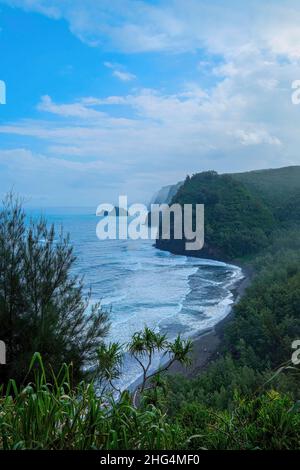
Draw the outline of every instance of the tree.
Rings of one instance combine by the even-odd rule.
[[[83,280],[70,273],[76,259],[69,241],[69,236],[65,236],[62,229],[57,236],[53,224],[49,229],[43,217],[36,222],[31,220],[27,223],[21,202],[10,193],[3,202],[3,207],[0,212],[0,338],[7,346],[7,365],[0,368],[0,379],[4,383],[13,376],[19,383],[24,379],[32,355],[37,351],[42,354],[45,364],[56,369],[64,362],[73,364],[73,378],[76,382],[81,378],[84,365],[88,364],[97,357],[97,349],[108,329],[107,313],[102,310],[99,303],[89,308],[90,294],[84,295],[83,288]]]
[[[184,341],[178,336],[174,342],[170,342],[166,339],[166,335],[162,335],[153,331],[146,326],[143,331],[134,333],[130,342],[125,349],[117,343],[103,344],[98,348],[98,364],[95,373],[99,387],[102,393],[107,392],[109,386],[112,392],[121,392],[114,383],[121,377],[124,351],[127,351],[137,362],[141,368],[142,376],[141,384],[136,389],[132,397],[135,408],[139,401],[139,397],[146,391],[159,388],[163,389],[165,384],[162,378],[162,373],[167,371],[175,361],[187,366],[190,364],[190,354],[192,350],[192,343],[190,340]],[[158,353],[168,357],[168,361],[157,369],[153,371],[152,369],[154,356]]]
[[[123,351],[121,345],[118,343],[113,342],[108,344],[102,343],[97,351],[97,365],[95,373],[97,380],[97,387],[101,395],[102,395],[107,391],[108,387],[112,390],[116,392],[121,393],[120,389],[115,385],[115,381],[119,380],[121,376],[121,370],[123,363]]]
[[[169,369],[174,362],[178,362],[184,365],[188,365],[190,362],[190,355],[192,348],[192,343],[190,340],[182,341],[179,335],[174,342],[170,342],[166,339],[166,335],[162,335],[153,331],[146,326],[143,331],[134,334],[131,341],[128,345],[128,351],[141,367],[142,371],[142,381],[139,387],[137,388],[133,397],[133,402],[136,407],[139,395],[144,393],[145,389],[150,389],[154,387],[158,387],[161,383],[161,374]],[[161,366],[156,371],[151,371],[154,357],[158,352],[169,358],[166,364]]]

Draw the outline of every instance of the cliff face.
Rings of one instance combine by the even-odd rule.
[[[172,200],[173,203],[186,204],[205,204],[205,243],[203,249],[197,252],[186,251],[185,246],[186,240],[175,240],[171,235],[171,240],[163,240],[159,238],[156,243],[157,248],[169,251],[173,253],[227,261],[248,256],[263,250],[267,246],[275,230],[290,220],[295,224],[299,217],[293,217],[293,210],[288,215],[286,208],[291,206],[290,200],[299,200],[300,188],[300,178],[295,178],[295,172],[300,176],[300,166],[275,170],[268,170],[229,175],[219,175],[215,172],[206,172],[197,174],[187,178],[184,183],[180,186]],[[272,198],[272,193],[277,191],[281,197]]]
[[[180,188],[183,184],[183,182],[178,182],[177,184],[165,186],[160,189],[153,197],[150,202],[149,206],[151,206],[151,204],[161,204],[165,203],[166,204],[170,204],[173,198],[177,193]]]
[[[158,239],[156,243],[157,248],[169,251],[173,253],[227,261],[251,255],[260,251],[267,247],[275,230],[292,226],[299,226],[300,216],[299,204],[300,198],[300,166],[231,174],[219,175],[214,171],[199,173],[187,178],[184,183],[180,183],[175,194],[170,198],[170,188],[174,191],[177,185],[161,190],[159,202],[186,204],[205,204],[205,243],[203,249],[199,251],[185,251],[185,240],[167,240]]]
[[[187,251],[185,245],[186,240],[176,240],[172,239],[170,240],[166,240],[158,239],[155,244],[156,248],[164,251],[168,251],[171,253],[179,255],[190,256],[206,259],[228,262],[232,261],[232,258],[229,257],[219,249],[216,247],[211,246],[207,243],[205,243],[203,249],[196,251]]]

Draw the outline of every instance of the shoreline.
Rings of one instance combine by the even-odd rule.
[[[190,379],[195,377],[205,370],[210,363],[220,355],[219,349],[221,345],[224,332],[225,325],[232,320],[234,313],[234,307],[242,297],[245,291],[251,283],[254,272],[250,266],[233,261],[228,264],[231,264],[240,267],[244,277],[236,282],[231,289],[230,289],[233,295],[233,302],[227,315],[219,322],[211,328],[200,331],[190,338],[193,345],[193,349],[191,355],[191,364],[187,367],[175,362],[165,373],[171,375],[178,374]],[[136,392],[141,382],[141,378],[139,377],[128,387],[128,391],[133,393]]]
[[[221,345],[225,327],[232,319],[234,315],[234,307],[244,294],[245,291],[249,286],[252,280],[253,275],[253,271],[250,267],[232,262],[231,264],[241,267],[244,277],[238,281],[231,290],[234,297],[234,299],[227,316],[210,329],[197,334],[191,339],[193,344],[193,350],[191,354],[191,360],[192,362],[187,368],[178,363],[174,363],[167,372],[169,374],[180,374],[187,378],[193,378],[205,370],[210,363],[220,355],[219,349]]]

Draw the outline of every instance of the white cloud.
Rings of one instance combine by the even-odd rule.
[[[104,65],[108,68],[112,69],[113,70],[112,75],[122,81],[128,82],[136,79],[136,75],[132,74],[125,70],[124,69],[121,65],[109,62],[104,62]]]
[[[32,205],[40,204],[66,206],[74,204],[74,198],[81,205],[91,205],[95,204],[107,195],[108,200],[117,194],[117,187],[122,183],[122,179],[117,173],[117,168],[111,163],[101,160],[86,162],[73,161],[53,156],[49,157],[42,153],[36,153],[24,148],[15,148],[10,150],[0,150],[1,180],[1,192],[2,196],[13,188],[22,196],[30,194],[30,198],[26,201]]]
[[[117,78],[122,81],[131,81],[135,79],[136,77],[135,75],[128,72],[120,71],[121,70],[116,70],[113,72],[113,76]]]
[[[209,90],[204,90],[196,83],[189,83],[176,94],[169,94],[151,89],[141,89],[125,96],[85,97],[76,102],[59,104],[49,97],[43,97],[38,110],[57,116],[62,119],[47,121],[43,119],[17,122],[0,126],[0,133],[12,134],[37,139],[44,148],[44,152],[57,158],[81,158],[83,163],[86,158],[100,159],[112,163],[122,171],[136,174],[146,167],[152,172],[155,168],[166,175],[172,170],[183,176],[187,172],[211,168],[223,171],[248,169],[256,167],[273,166],[274,158],[277,166],[299,158],[294,152],[295,145],[299,143],[298,129],[291,130],[291,123],[300,109],[291,105],[287,77],[295,70],[293,65],[287,65],[287,70],[274,62],[264,69],[265,55],[260,55],[245,65],[244,59],[234,62],[237,73],[224,78]],[[245,149],[256,146],[255,154],[251,154]],[[118,107],[117,118],[113,110]],[[240,151],[238,162],[235,156]],[[127,118],[129,108],[131,117]]]
[[[273,145],[281,145],[281,143],[279,139],[269,134],[266,130],[257,130],[253,131],[247,130],[236,130],[234,133],[240,143],[247,146],[250,145],[258,145],[262,144]]]
[[[24,150],[0,151],[2,181],[15,182],[20,191],[47,195],[53,204],[62,204],[54,198],[63,193],[66,203],[72,199],[76,190],[76,199],[82,204],[96,204],[105,198],[114,200],[121,191],[136,200],[148,200],[156,187],[182,179],[188,173],[209,169],[228,172],[300,163],[299,158],[300,134],[294,124],[300,117],[300,108],[291,104],[288,77],[295,72],[294,66],[289,64],[284,67],[274,63],[265,69],[261,66],[266,57],[249,63],[246,76],[238,73],[222,79],[211,90],[204,90],[197,84],[191,83],[174,95],[150,89],[141,89],[125,96],[85,97],[73,103],[57,103],[49,96],[42,98],[38,107],[41,113],[40,120],[21,120],[0,126],[0,133],[22,138],[23,146],[42,149],[39,154]],[[245,67],[242,63],[236,62],[235,67]],[[275,74],[277,82],[269,82]],[[261,84],[259,79],[264,79],[268,85]],[[128,107],[131,111],[128,119]]]
[[[50,96],[46,95],[41,98],[41,101],[36,108],[40,111],[51,113],[65,117],[71,117],[83,119],[91,119],[100,118],[104,116],[104,114],[91,108],[80,102],[70,104],[58,105],[53,102]]]
[[[237,0],[227,0],[223,2],[216,0],[162,0],[154,4],[140,0],[102,0],[98,3],[94,0],[0,0],[4,3],[41,13],[55,19],[65,19],[69,24],[70,30],[83,41],[94,46],[99,46],[127,52],[164,51],[177,52],[205,48],[212,52],[228,56],[236,56],[246,47],[259,44],[276,54],[284,54],[293,59],[300,59],[300,34],[299,30],[300,12],[298,0],[270,0],[266,3],[259,0],[244,2]]]
[[[0,133],[22,137],[22,142],[42,149],[40,155],[18,152],[18,160],[9,160],[13,154],[0,154],[8,169],[18,164],[18,171],[39,160],[47,173],[55,175],[55,164],[60,172],[70,174],[69,189],[83,175],[84,180],[98,181],[102,188],[121,191],[123,187],[134,197],[145,194],[150,197],[154,188],[183,178],[186,173],[209,169],[228,172],[300,163],[299,151],[300,143],[300,107],[291,105],[291,82],[299,78],[300,42],[300,10],[298,1],[280,0],[242,2],[235,0],[220,1],[216,0],[167,0],[150,4],[144,1],[115,0],[96,2],[92,0],[5,0],[11,4],[42,13],[55,19],[64,18],[75,35],[87,43],[129,53],[154,51],[174,53],[204,49],[206,53],[198,66],[199,72],[209,78],[210,86],[204,89],[197,81],[184,84],[174,93],[165,90],[137,88],[124,96],[84,97],[70,103],[58,103],[50,96],[43,96],[37,107],[41,114],[38,120],[21,120],[0,126]],[[119,64],[106,61],[106,65],[117,79],[130,82],[136,77]]]

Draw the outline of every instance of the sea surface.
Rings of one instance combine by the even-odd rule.
[[[185,338],[190,338],[215,325],[228,315],[233,301],[232,289],[237,281],[243,277],[241,269],[235,266],[215,261],[175,255],[155,249],[152,240],[99,240],[96,235],[96,227],[99,220],[94,214],[93,209],[53,209],[31,210],[30,214],[35,218],[40,212],[46,217],[49,223],[54,223],[58,230],[62,225],[65,232],[69,232],[77,259],[73,272],[84,276],[86,289],[92,289],[92,302],[101,301],[103,308],[110,310],[111,327],[107,341],[117,341],[124,345],[129,342],[132,334],[142,329],[146,325],[158,332],[164,333],[172,341],[179,333]],[[140,368],[129,355],[125,355],[122,378],[119,384],[121,388],[129,387],[140,375]],[[162,358],[157,356],[152,367],[157,367]]]

